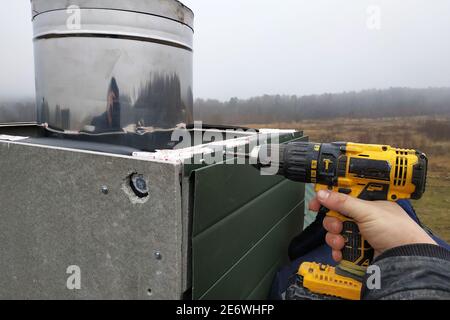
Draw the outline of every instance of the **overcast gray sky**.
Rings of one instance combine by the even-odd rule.
[[[185,0],[184,3],[193,9],[196,15],[195,52],[195,97],[226,99],[234,96],[244,98],[265,94],[314,94],[396,86],[420,87],[439,86],[450,86],[450,1],[446,0],[281,0]],[[29,0],[1,0],[0,13],[0,97],[20,95],[32,96],[34,92],[34,72],[33,68],[32,31]],[[373,18],[373,5],[381,9],[380,30],[376,28],[378,24]]]

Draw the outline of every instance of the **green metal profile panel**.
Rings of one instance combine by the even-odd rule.
[[[271,286],[276,272],[287,260],[287,249],[289,244],[292,239],[289,235],[296,235],[301,231],[303,207],[303,202],[295,208],[274,227],[237,263],[202,297],[202,299],[209,300],[221,299],[225,300],[240,299],[264,300],[268,298]]]
[[[304,185],[288,181],[279,177],[269,176],[261,176],[258,170],[248,165],[219,164],[195,170],[192,174],[194,195],[193,201],[192,249],[193,299],[266,299],[276,270],[287,261],[287,250],[289,242],[303,229],[304,201]]]
[[[201,169],[195,172],[195,197],[194,201],[195,215],[195,222],[193,228],[193,233],[197,236],[225,218],[231,213],[236,211],[253,199],[257,198],[264,193],[283,181],[281,177],[262,177],[256,169],[245,165],[222,164]]]
[[[259,283],[250,295],[248,295],[247,300],[262,300],[266,297],[268,292],[269,292],[274,280],[274,276],[279,269],[281,265],[277,262],[267,273],[265,277],[260,280]],[[225,291],[222,287],[216,286],[214,289],[216,290],[219,289]],[[241,272],[237,267],[233,272]],[[224,282],[223,280],[220,284],[226,284],[226,277]],[[213,294],[215,290],[210,290],[212,291],[208,294]],[[285,247],[283,243],[282,245],[283,249]],[[283,256],[282,258],[278,260],[283,260]]]

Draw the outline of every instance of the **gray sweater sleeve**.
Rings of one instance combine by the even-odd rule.
[[[367,300],[417,300],[440,299],[450,299],[450,252],[443,248],[432,245],[423,244],[419,245],[412,245],[395,248],[386,252],[375,260],[372,265],[378,267],[380,272],[381,288],[375,289],[369,289],[367,283],[371,281],[367,275],[366,277],[362,293],[362,299]]]

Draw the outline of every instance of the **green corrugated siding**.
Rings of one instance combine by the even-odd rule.
[[[193,299],[266,299],[276,270],[287,261],[287,250],[290,240],[303,229],[304,201],[304,185],[287,181],[279,177],[269,176],[261,176],[258,170],[250,166],[219,164],[195,170],[192,175],[194,188],[193,205],[192,247]]]
[[[287,216],[282,219],[272,228],[249,250],[230,268],[225,273],[201,298],[206,300],[223,299],[227,300],[238,299],[256,299],[258,300],[267,299],[274,276],[279,267],[287,262],[287,249],[292,236],[298,234],[301,228],[297,227],[302,223],[302,217],[303,205],[299,203],[299,206],[291,211]],[[240,236],[235,236],[238,240]]]

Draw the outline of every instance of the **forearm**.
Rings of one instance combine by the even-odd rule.
[[[380,271],[381,289],[368,290],[367,286],[363,288],[362,298],[366,300],[378,300],[382,299],[393,300],[405,299],[410,300],[435,299],[450,299],[450,252],[443,248],[434,245],[425,244],[411,245],[395,248],[386,252],[374,261],[373,265],[378,266]],[[367,284],[368,279],[363,283]]]

